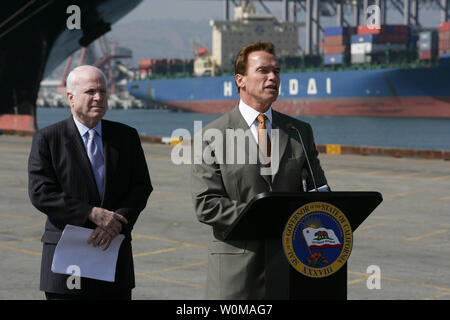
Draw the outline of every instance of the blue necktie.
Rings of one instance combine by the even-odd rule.
[[[104,178],[104,161],[103,156],[96,143],[94,139],[96,132],[93,128],[88,131],[89,135],[87,145],[87,153],[90,160],[99,193],[101,200],[103,196]]]

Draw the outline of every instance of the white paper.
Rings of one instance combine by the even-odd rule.
[[[329,189],[328,185],[324,185],[316,189],[312,189],[308,191],[310,192],[328,192],[329,190]]]
[[[100,280],[114,282],[117,259],[120,246],[125,236],[121,234],[117,235],[113,240],[107,250],[103,250],[103,246],[95,246],[86,242],[94,230],[86,228],[70,225],[66,225],[61,237],[56,247],[51,268],[52,272],[64,274],[72,275],[74,269],[79,270],[78,276]]]

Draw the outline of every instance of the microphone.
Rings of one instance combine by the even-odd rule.
[[[308,191],[307,186],[307,181],[308,173],[307,169],[303,167],[301,172],[302,180],[302,185],[304,192],[307,192]]]
[[[295,130],[297,133],[301,143],[303,151],[305,155],[306,160],[309,170],[313,183],[314,187],[314,191],[318,192],[314,176],[310,162],[305,148],[302,137],[299,131],[295,126],[291,124],[291,128]],[[306,181],[307,171],[306,173],[303,169],[302,172],[302,181],[305,191],[307,191],[306,186]]]

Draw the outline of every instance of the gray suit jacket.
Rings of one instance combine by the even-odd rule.
[[[272,129],[279,129],[279,169],[275,175],[262,176],[260,164],[230,164],[220,158],[226,159],[231,149],[224,143],[222,148],[208,136],[203,137],[203,146],[204,154],[211,154],[219,163],[209,164],[205,161],[192,165],[192,194],[197,217],[201,222],[212,226],[212,237],[209,247],[208,258],[207,299],[283,299],[288,297],[288,265],[282,251],[281,241],[240,240],[232,241],[223,241],[223,233],[231,226],[254,196],[260,193],[269,191],[286,192],[302,191],[301,169],[307,166],[304,153],[298,135],[294,127],[298,129],[302,136],[314,174],[317,186],[321,186],[327,183],[324,173],[320,165],[311,127],[309,124],[277,112],[273,111]],[[237,106],[231,111],[211,123],[203,129],[203,133],[212,128],[216,129],[226,138],[226,129],[249,129]],[[244,150],[247,154],[256,143],[254,138],[249,138]],[[267,270],[278,275],[278,277],[266,277]],[[308,181],[309,189],[313,189],[312,182]],[[234,147],[234,153],[239,152],[238,147]]]

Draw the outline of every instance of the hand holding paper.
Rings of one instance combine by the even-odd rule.
[[[120,233],[122,229],[122,223],[128,224],[127,219],[121,215],[109,210],[102,208],[98,207],[94,207],[89,215],[89,219],[93,222],[99,227],[103,228],[107,232],[113,237]]]
[[[90,278],[112,282],[114,282],[115,277],[116,265],[120,246],[125,236],[120,233],[108,243],[108,248],[102,249],[88,244],[88,240],[93,233],[92,229],[84,228],[71,225],[66,225],[61,237],[56,247],[51,270],[52,272],[72,275],[69,271],[71,266],[77,266],[81,271],[80,277]]]
[[[99,246],[103,246],[103,250],[107,250],[115,236],[114,237],[112,236],[102,228],[101,227],[97,227],[91,234],[87,241],[87,243],[92,245],[95,247]]]

